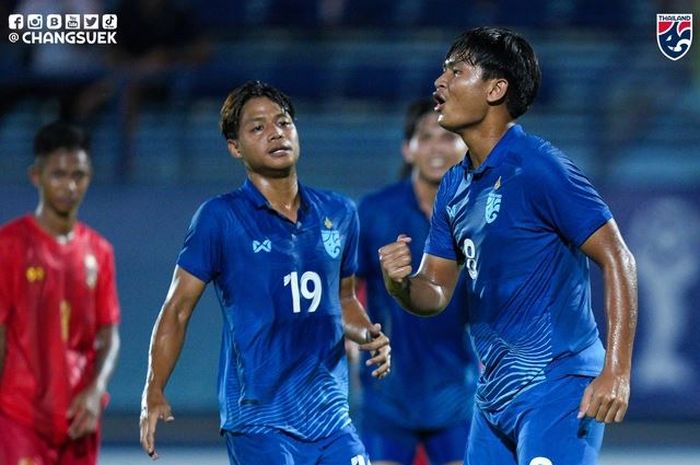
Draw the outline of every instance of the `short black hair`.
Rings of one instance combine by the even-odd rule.
[[[81,128],[64,121],[55,121],[40,128],[34,139],[34,155],[35,161],[45,160],[50,154],[59,149],[72,150],[84,150],[89,157],[90,143],[90,139],[86,132]]]
[[[266,97],[280,106],[293,120],[295,115],[295,111],[292,103],[289,97],[281,91],[271,85],[261,81],[257,80],[247,82],[230,92],[224,102],[220,111],[220,126],[221,132],[225,139],[237,139],[239,130],[242,108],[248,100],[258,97]]]
[[[505,78],[509,84],[505,99],[506,106],[512,118],[517,118],[526,112],[537,95],[541,79],[541,73],[537,59],[533,49],[526,39],[509,29],[496,27],[478,27],[462,33],[453,43],[446,55],[446,60],[463,61],[483,69],[485,80],[496,78]]]
[[[404,143],[408,143],[415,133],[419,122],[426,114],[435,113],[435,100],[428,98],[419,98],[421,99],[414,100],[408,107],[405,114],[403,139]],[[402,179],[408,178],[411,174],[413,169],[413,164],[404,161],[399,172],[399,178]]]
[[[404,126],[404,141],[408,141],[412,138],[416,131],[418,123],[423,116],[427,114],[434,113],[435,101],[429,98],[423,98],[414,101],[410,104],[406,112]]]

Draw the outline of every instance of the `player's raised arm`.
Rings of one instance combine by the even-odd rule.
[[[385,284],[388,292],[409,312],[419,316],[431,316],[439,313],[449,304],[459,276],[460,268],[456,261],[442,258],[428,254],[424,254],[418,271],[412,275],[411,254],[408,244],[412,239],[404,235],[399,235],[396,241],[380,248],[378,252]]]
[[[140,421],[140,438],[143,449],[155,460],[158,456],[155,447],[155,433],[158,420],[170,421],[174,419],[170,406],[164,394],[164,389],[178,359],[184,342],[188,322],[194,309],[206,286],[205,283],[182,268],[177,266],[165,301],[154,326],[150,344],[147,376],[142,396],[142,403]]]
[[[579,409],[579,417],[587,416],[595,417],[597,421],[606,423],[621,422],[625,415],[629,403],[632,352],[637,320],[637,277],[635,260],[621,236],[615,221],[611,219],[594,233],[583,243],[581,250],[600,266],[603,275],[607,321],[607,348],[604,367],[601,373],[585,390]]]
[[[372,324],[364,308],[358,299],[355,291],[356,287],[354,275],[341,279],[340,298],[343,315],[344,334],[349,339],[358,344],[360,350],[372,352],[373,356],[365,363],[369,366],[378,365],[372,373],[374,377],[382,378],[389,374],[391,363],[389,338],[381,330],[381,324]]]

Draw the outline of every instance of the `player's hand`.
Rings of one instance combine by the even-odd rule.
[[[618,423],[622,422],[627,411],[630,393],[630,375],[628,371],[623,373],[618,374],[614,373],[610,370],[604,369],[602,373],[590,383],[585,390],[580,404],[578,416],[579,419],[586,416],[595,418],[597,421],[607,423]]]
[[[391,369],[391,348],[389,339],[381,330],[381,324],[376,323],[368,330],[367,341],[359,346],[359,350],[371,352],[372,358],[366,361],[366,366],[377,365],[377,368],[372,372],[372,376],[381,379],[388,375]]]
[[[78,394],[71,403],[67,412],[67,416],[70,421],[70,425],[68,431],[68,436],[72,439],[76,439],[92,433],[97,430],[102,408],[101,402],[104,392],[94,386],[90,386]]]
[[[170,422],[174,420],[170,404],[162,393],[150,393],[144,394],[140,417],[140,440],[142,447],[147,454],[154,460],[159,458],[158,454],[155,448],[155,433],[158,420],[162,420],[166,422]]]
[[[398,290],[404,287],[406,279],[412,272],[412,256],[408,245],[412,239],[408,236],[404,234],[400,234],[395,242],[386,245],[380,248],[378,252],[385,284],[390,293],[395,290]]]

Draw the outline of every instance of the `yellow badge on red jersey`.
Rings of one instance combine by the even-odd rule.
[[[36,282],[43,281],[44,277],[45,277],[45,273],[44,269],[40,266],[31,266],[27,268],[25,275],[28,282],[32,283]]]

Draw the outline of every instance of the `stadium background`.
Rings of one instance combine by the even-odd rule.
[[[157,72],[138,76],[125,67],[105,64],[115,51],[105,47],[80,47],[85,62],[58,60],[67,47],[45,45],[30,47],[2,41],[0,49],[0,222],[33,208],[37,197],[25,178],[34,131],[64,110],[59,101],[75,89],[106,81],[114,84],[108,99],[82,119],[93,135],[95,178],[80,217],[101,231],[115,245],[123,316],[121,360],[111,384],[112,401],[105,420],[105,452],[102,463],[148,463],[137,446],[137,418],[151,326],[166,292],[172,268],[192,212],[204,199],[236,187],[244,177],[244,171],[227,153],[217,127],[219,105],[228,91],[248,79],[263,79],[285,90],[296,103],[302,155],[299,169],[303,183],[342,191],[355,199],[397,178],[401,162],[399,150],[404,108],[416,97],[429,95],[449,44],[462,29],[483,24],[507,25],[523,33],[535,46],[543,72],[543,84],[536,104],[521,121],[527,131],[550,139],[583,168],[608,201],[640,266],[640,320],[636,346],[632,400],[626,424],[607,429],[604,464],[700,463],[700,341],[698,337],[700,289],[700,49],[697,43],[679,62],[661,56],[655,37],[655,13],[697,13],[700,2],[633,0],[530,1],[386,0],[256,0],[196,2],[153,0],[161,4],[157,21],[185,17],[187,33],[161,45],[173,57],[190,45],[200,51],[195,59],[177,57]],[[210,289],[194,315],[181,359],[167,390],[178,421],[158,429],[163,463],[223,463],[224,447],[218,438],[215,384],[221,317]],[[41,2],[1,2],[0,15],[24,10],[31,13],[120,12],[117,41],[132,19],[120,1],[96,1],[85,11],[70,10],[71,1]],[[128,89],[136,84],[146,89],[136,112],[129,106]],[[595,274],[596,313],[602,319],[599,278]],[[127,31],[148,41],[147,30]]]

